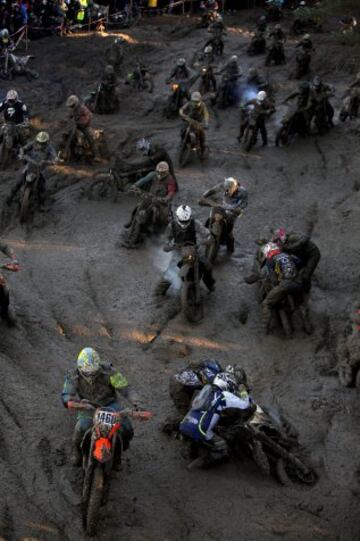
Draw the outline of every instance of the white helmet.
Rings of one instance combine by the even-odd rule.
[[[177,66],[184,66],[186,65],[186,61],[185,58],[179,58],[177,61]]]
[[[198,103],[201,102],[201,96],[200,92],[196,91],[191,94],[191,101],[194,102]]]
[[[163,161],[162,161],[158,163],[156,167],[156,172],[160,178],[164,178],[168,175],[169,171],[169,166],[167,162]]]
[[[36,137],[36,141],[41,144],[45,144],[49,142],[50,138],[49,133],[45,131],[42,131],[38,133]]]
[[[232,374],[228,372],[220,372],[220,373],[216,375],[212,383],[223,391],[228,391],[233,392],[236,390],[237,384],[236,380],[233,374]]]
[[[259,102],[263,102],[267,97],[267,95],[265,91],[261,91],[257,93],[256,100]]]
[[[238,56],[236,55],[232,55],[230,59],[230,62],[237,62],[238,60]]]
[[[209,45],[205,47],[204,52],[205,54],[209,54],[212,53],[213,49],[211,45]]]
[[[192,216],[192,211],[190,207],[186,205],[181,205],[176,209],[175,218],[176,216],[176,221],[179,226],[184,229],[186,229],[190,223]]]
[[[233,177],[228,177],[224,179],[224,190],[227,192],[233,193],[236,189],[238,186],[238,180]]]
[[[16,90],[10,90],[7,92],[6,99],[7,100],[12,100],[17,101],[18,99],[18,94]]]

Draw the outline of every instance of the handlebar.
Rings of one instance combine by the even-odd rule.
[[[148,420],[154,416],[154,413],[147,411],[139,411],[135,409],[126,408],[116,412],[111,412],[119,419],[124,416],[129,416],[135,419],[144,420]],[[101,405],[91,403],[85,400],[68,400],[67,405],[68,409],[79,410],[95,411],[107,406],[99,406]]]
[[[20,270],[20,266],[18,262],[13,262],[15,261],[7,263],[1,265],[0,268],[6,270],[14,272],[16,272]]]

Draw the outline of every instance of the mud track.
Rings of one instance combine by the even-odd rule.
[[[85,167],[61,167],[49,178],[48,187],[52,200],[46,213],[36,216],[30,227],[20,228],[16,214],[2,213],[2,235],[14,247],[24,269],[9,279],[19,326],[10,330],[1,324],[0,356],[2,373],[0,392],[0,534],[6,541],[24,539],[76,541],[84,538],[80,515],[80,473],[68,464],[70,437],[74,420],[61,406],[60,393],[65,371],[73,366],[78,351],[87,344],[96,347],[103,357],[119,366],[142,395],[145,404],[157,414],[153,422],[136,425],[136,435],[121,472],[114,475],[109,501],[101,521],[99,539],[136,541],[259,540],[359,540],[359,422],[358,393],[340,388],[336,375],[336,336],[342,332],[359,287],[359,123],[339,124],[326,136],[297,141],[287,148],[275,149],[273,135],[283,112],[281,105],[269,126],[271,144],[245,155],[237,145],[238,117],[234,110],[221,111],[221,129],[210,128],[208,135],[211,154],[206,166],[195,162],[177,174],[181,188],[177,200],[195,205],[200,193],[227,175],[238,176],[249,190],[249,209],[236,226],[236,252],[232,259],[221,258],[215,269],[217,292],[205,296],[207,315],[201,325],[189,326],[175,310],[171,302],[157,309],[151,295],[164,260],[159,244],[150,243],[135,252],[119,248],[118,240],[135,200],[124,196],[117,203],[87,200],[86,194],[93,171]],[[234,462],[214,471],[187,473],[178,442],[166,439],[158,430],[161,420],[172,410],[167,391],[169,374],[188,360],[214,356],[225,362],[240,362],[249,373],[257,401],[282,409],[299,431],[302,444],[312,451],[311,458],[321,478],[315,488],[281,487],[272,479],[265,479],[251,463]],[[301,231],[309,227],[323,254],[312,290],[311,317],[316,330],[310,338],[300,332],[290,341],[279,335],[263,336],[255,290],[242,282],[251,265],[255,239],[267,227],[279,224]],[[94,116],[94,126],[105,128],[112,153],[127,142],[145,134],[165,143],[173,157],[178,143],[180,122],[163,120],[162,111],[167,91],[164,81],[180,51],[189,59],[207,37],[206,31],[192,29],[190,22],[164,18],[139,26],[127,33],[130,37],[124,75],[136,55],[141,55],[155,73],[155,94],[134,94],[121,86],[121,111],[115,116]],[[112,37],[76,37],[47,39],[30,44],[41,79],[30,84],[16,80],[16,86],[41,126],[48,128],[56,142],[60,138],[58,128],[64,116],[64,100],[72,91],[84,95],[93,88],[102,71],[104,51]],[[225,48],[226,55],[239,54],[244,71],[250,65],[262,66],[263,58],[252,60],[245,55],[248,21],[232,18]],[[336,86],[338,98],[351,78],[350,73],[329,74],[324,59],[331,38],[327,34],[314,36],[317,52],[314,66]],[[277,88],[277,103],[294,85],[287,78],[290,66],[267,71]],[[0,197],[2,206],[14,179],[15,171],[1,172]],[[198,208],[198,215],[205,220],[206,210]],[[248,318],[240,318],[245,307],[249,308]],[[294,42],[286,44],[291,57]]]

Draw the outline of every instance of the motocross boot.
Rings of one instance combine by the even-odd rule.
[[[229,236],[227,239],[226,243],[227,247],[227,251],[230,255],[231,254],[234,252],[234,238],[233,236]]]
[[[83,432],[79,430],[78,430],[76,426],[75,428],[72,439],[72,451],[70,457],[70,461],[73,466],[77,467],[81,466],[82,460],[81,444],[83,437]]]

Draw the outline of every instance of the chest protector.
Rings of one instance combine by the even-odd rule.
[[[196,234],[195,223],[193,219],[191,219],[190,223],[186,229],[181,228],[174,219],[172,222],[172,232],[175,245],[184,245],[188,243],[191,244],[196,244]]]
[[[101,372],[94,378],[86,379],[80,375],[78,377],[78,393],[80,397],[88,400],[93,403],[96,403],[102,406],[105,406],[116,400],[116,393],[110,382],[110,374],[105,372]]]

